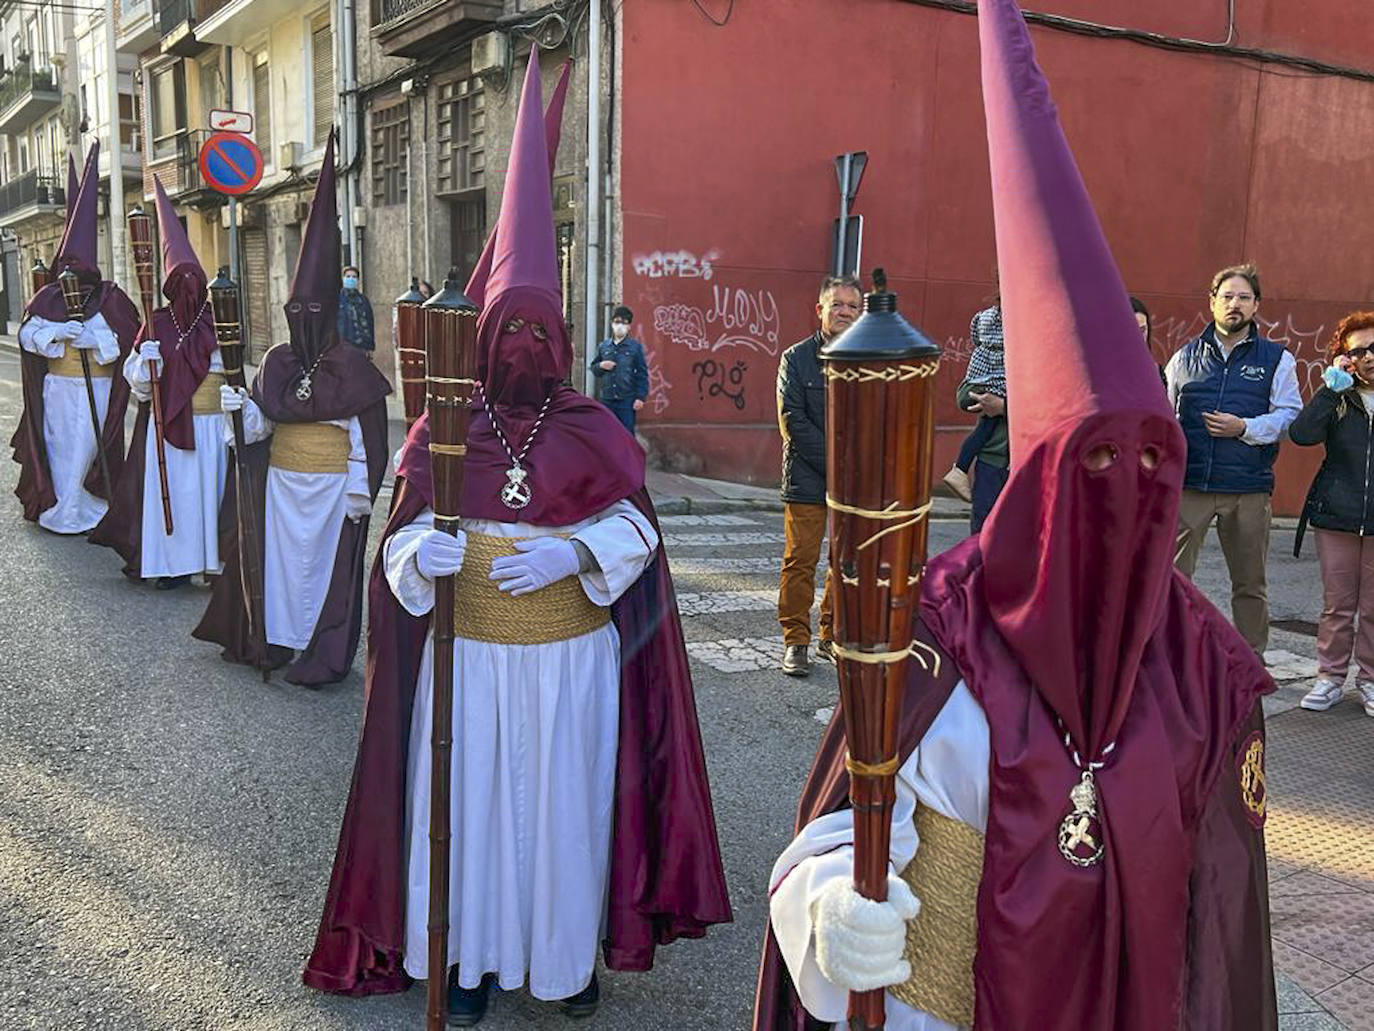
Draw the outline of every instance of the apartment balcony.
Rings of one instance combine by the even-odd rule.
[[[39,218],[54,218],[61,222],[65,217],[65,190],[61,180],[56,177],[42,176],[34,169],[0,186],[0,227],[12,228]]]
[[[221,206],[225,203],[226,198],[213,190],[204,182],[199,166],[198,157],[200,148],[210,134],[209,130],[181,131],[171,137],[155,141],[153,156],[144,164],[143,179],[143,196],[147,203],[155,200],[154,177],[160,180],[170,199],[201,211]]]
[[[0,78],[0,134],[22,135],[28,126],[61,105],[60,89],[50,69],[33,70],[27,62],[21,62],[14,69]]]
[[[209,43],[241,47],[276,23],[291,17],[300,17],[303,9],[298,0],[196,0],[199,5],[200,18],[196,28],[197,38]]]
[[[157,0],[157,25],[161,52],[175,54],[185,57],[193,57],[204,51],[208,44],[199,37],[197,30],[200,4],[195,0]]]
[[[127,52],[140,53],[157,43],[160,37],[159,27],[153,0],[117,0],[118,10],[118,28],[116,38],[117,49]]]
[[[488,27],[501,17],[503,5],[499,0],[371,0],[372,28],[370,33],[387,56],[415,58],[428,56]]]

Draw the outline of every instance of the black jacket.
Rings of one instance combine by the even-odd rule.
[[[1306,446],[1324,444],[1326,456],[1309,490],[1295,545],[1295,555],[1301,546],[1303,523],[1322,529],[1374,535],[1374,430],[1374,413],[1367,411],[1359,392],[1353,389],[1338,393],[1323,385],[1312,397],[1289,427],[1289,436],[1295,444]]]
[[[826,484],[826,390],[818,354],[823,339],[818,332],[784,351],[779,365],[777,390],[778,396],[779,425],[783,440],[781,497],[784,502],[824,504]]]

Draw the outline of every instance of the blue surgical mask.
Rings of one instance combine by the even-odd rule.
[[[345,276],[343,279],[343,288],[350,290],[357,290],[360,282],[356,276]]]

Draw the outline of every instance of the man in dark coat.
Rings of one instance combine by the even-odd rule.
[[[267,656],[260,656],[249,632],[240,569],[236,490],[227,487],[221,520],[223,570],[195,637],[221,645],[226,660],[277,667],[299,654],[286,673],[288,681],[312,687],[342,679],[349,672],[361,633],[364,559],[369,515],[388,462],[386,398],[391,386],[363,352],[338,341],[336,314],[340,285],[340,242],[335,191],[334,135],[330,135],[286,311],[291,340],[266,352],[249,393],[221,387],[221,406],[226,413],[242,409],[255,477],[251,497],[263,500],[261,541]]]
[[[1274,685],[1245,641],[1173,564],[1173,539],[1185,465],[1186,445],[1131,315],[1127,296],[1064,138],[1015,0],[980,0],[978,15],[1004,316],[1017,347],[1008,352],[1012,467],[1006,488],[981,533],[929,563],[923,584],[902,721],[886,902],[861,899],[853,889],[853,830],[839,726],[833,722],[805,790],[797,837],[776,864],[771,879],[771,918],[756,1006],[755,1029],[796,1031],[843,1023],[848,992],[884,989],[888,1031],[1176,1031],[1272,1031],[1276,1026],[1263,830],[1266,808],[1262,698]]]
[[[642,343],[628,334],[634,317],[631,309],[622,305],[615,308],[611,322],[611,337],[600,342],[593,360],[591,370],[599,385],[599,397],[631,434],[635,433],[636,415],[642,409],[649,392],[647,363]]]
[[[93,530],[109,506],[98,452],[113,484],[121,472],[124,455],[123,423],[129,392],[127,383],[116,374],[133,346],[140,320],[136,307],[114,282],[102,280],[97,264],[98,143],[91,148],[53,269],[54,275],[69,270],[78,276],[84,299],[82,318],[71,320],[59,283],[53,282],[39,290],[30,301],[19,333],[24,408],[10,446],[21,470],[15,493],[22,501],[24,518],[56,533],[77,534]],[[80,354],[87,352],[99,426],[98,446]]]

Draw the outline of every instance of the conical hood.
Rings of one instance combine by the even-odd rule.
[[[556,299],[560,297],[556,260],[548,145],[545,133],[537,47],[532,46],[517,118],[493,248],[491,274],[483,292],[486,305],[513,288],[527,288],[547,293]]]
[[[1142,655],[1160,622],[1172,567],[1185,446],[1155,366],[1137,331],[1129,300],[1068,145],[1016,0],[980,0],[978,7],[985,103],[1004,327],[1012,468],[1010,478],[979,537],[986,575],[985,597],[997,628],[1080,752],[1095,757],[1114,739],[1134,691]]]
[[[70,221],[75,205],[80,186],[75,165],[74,155],[69,151],[67,155],[67,170],[65,200],[66,220]]]
[[[1028,457],[1034,446],[1067,420],[1107,411],[1170,412],[1148,349],[1142,345],[1126,291],[1059,122],[1047,82],[1036,63],[1029,34],[1015,0],[979,0],[983,87],[992,180],[1009,392],[1014,398],[1010,408],[1012,462]]]
[[[186,232],[159,178],[154,176],[157,218],[161,241],[162,265],[164,278],[169,279],[179,270],[185,268],[193,269],[200,274],[203,281],[206,277],[192,246]]]
[[[341,286],[341,243],[336,192],[335,149],[335,130],[331,130],[314,194],[288,299],[295,302],[329,304],[331,311],[336,308]]]
[[[67,222],[54,264],[55,274],[69,268],[86,278],[99,278],[97,251],[98,226],[97,217],[97,198],[99,186],[98,160],[100,143],[96,142],[90,148],[75,202],[71,204]]]
[[[559,145],[561,140],[561,123],[573,64],[573,60],[565,61],[561,75],[544,116],[544,130],[548,155],[549,179],[553,177]],[[471,300],[480,307],[484,304],[486,289],[491,270],[497,232],[493,229],[488,235],[483,251],[472,272],[464,293]]]

